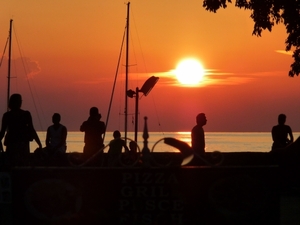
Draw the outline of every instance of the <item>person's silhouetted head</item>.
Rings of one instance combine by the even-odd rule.
[[[204,113],[199,113],[196,118],[196,121],[197,125],[203,126],[204,125],[208,122],[207,121],[206,117]]]
[[[278,124],[282,125],[285,124],[286,120],[286,115],[284,114],[280,114],[278,117]]]
[[[137,143],[134,141],[130,141],[129,146],[131,152],[136,153],[137,151]]]
[[[115,130],[113,133],[113,137],[116,139],[117,138],[121,138],[121,134],[119,130]]]
[[[61,118],[60,114],[58,113],[54,113],[52,117],[52,121],[54,124],[58,124],[60,122]]]
[[[22,104],[22,98],[20,94],[13,94],[10,96],[9,103],[8,107],[12,110],[16,109],[20,109]]]
[[[101,118],[101,114],[99,112],[97,107],[91,107],[90,110],[90,116],[93,117],[94,117],[100,120]]]

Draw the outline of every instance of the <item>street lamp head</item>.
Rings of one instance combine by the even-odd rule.
[[[151,76],[153,77],[148,78],[142,87],[139,91],[143,93],[146,97],[152,89],[154,87],[157,82],[159,78],[160,77]]]
[[[136,92],[130,89],[129,91],[128,89],[126,93],[128,97],[133,98],[136,93]]]
[[[157,82],[159,78],[154,76],[148,78],[140,90],[137,86],[136,91],[131,90],[127,90],[126,93],[127,97],[133,98],[134,96],[136,100],[135,113],[135,142],[137,142],[138,118],[138,106],[139,96],[139,92],[141,92],[146,96],[147,96]]]

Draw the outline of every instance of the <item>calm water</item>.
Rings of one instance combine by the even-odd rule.
[[[205,132],[206,144],[206,151],[209,152],[215,151],[228,152],[269,152],[272,144],[271,134],[268,132]],[[189,144],[191,143],[190,132],[149,132],[148,146],[150,150],[154,147],[154,151],[175,151],[177,150],[168,146],[159,140],[166,137],[172,137],[184,141]],[[84,146],[83,139],[83,132],[68,132],[67,143],[67,152],[82,152],[83,146]],[[142,133],[138,133],[138,143],[141,150],[143,147]],[[112,132],[107,132],[105,138],[105,145],[112,139]],[[40,138],[43,145],[44,146],[46,134],[45,132],[38,132]],[[31,146],[31,151],[34,151],[37,147],[36,143],[32,141]],[[134,133],[130,132],[128,134],[128,138],[134,139]],[[300,132],[294,132],[294,139],[300,136]]]

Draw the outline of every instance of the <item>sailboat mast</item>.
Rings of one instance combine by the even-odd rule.
[[[130,2],[128,2],[127,5],[127,15],[126,32],[126,67],[125,90],[125,136],[125,143],[127,139],[127,134],[128,112],[128,98],[127,94],[128,86],[128,79],[129,57],[128,52],[129,54],[129,18]]]
[[[8,55],[9,53],[8,60],[8,81],[7,96],[7,111],[9,110],[9,106],[8,105],[9,105],[10,91],[10,87],[11,71],[11,56],[12,40],[12,25],[13,21],[11,18],[10,22],[9,39],[9,51]]]

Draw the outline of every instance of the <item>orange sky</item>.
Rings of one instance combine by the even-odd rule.
[[[294,131],[300,131],[300,106],[299,77],[291,78],[287,76],[292,62],[291,55],[280,53],[285,47],[286,32],[283,25],[276,26],[271,33],[264,31],[262,37],[252,36],[253,23],[250,17],[250,12],[238,9],[231,5],[225,10],[221,10],[215,14],[203,10],[201,0],[178,1],[144,0],[131,0],[130,27],[130,74],[129,89],[140,87],[147,78],[153,75],[161,78],[149,95],[140,99],[139,104],[140,131],[142,128],[142,118],[147,115],[149,131],[189,131],[195,124],[195,116],[200,112],[205,112],[208,120],[205,131],[270,131],[272,126],[276,124],[278,113],[287,114],[287,122]],[[51,123],[51,117],[54,112],[59,112],[62,116],[62,122],[69,130],[78,131],[81,124],[87,118],[90,107],[97,106],[102,114],[102,119],[106,121],[110,97],[126,20],[126,6],[123,0],[106,0],[72,1],[68,0],[34,1],[2,0],[0,4],[1,9],[0,20],[0,51],[4,50],[9,28],[9,20],[14,19],[14,28],[12,76],[17,78],[12,79],[11,93],[18,92],[23,95],[23,108],[31,111],[37,130],[46,130]],[[175,69],[178,62],[187,57],[194,57],[201,61],[207,72],[204,83],[196,87],[182,87],[170,72]],[[117,84],[112,110],[107,130],[124,129],[123,121],[124,101],[124,80]],[[7,53],[0,69],[1,104],[0,109],[2,114],[6,109],[7,68]],[[129,99],[129,113],[134,114],[134,99]],[[129,115],[129,131],[133,131],[132,116]],[[125,69],[122,65],[118,77],[122,80]],[[28,83],[25,77],[26,72],[29,77]],[[125,64],[123,56],[121,65]]]

